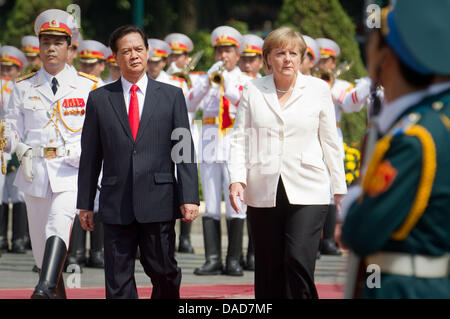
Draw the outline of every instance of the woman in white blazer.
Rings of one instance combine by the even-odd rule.
[[[330,200],[330,188],[339,207],[341,196],[347,192],[344,169],[336,127],[334,109],[328,84],[319,79],[299,73],[299,66],[307,48],[301,35],[290,28],[282,27],[270,33],[264,43],[263,52],[264,62],[273,74],[249,82],[244,88],[232,133],[230,157],[228,167],[230,178],[230,199],[235,212],[240,213],[243,200],[248,206],[247,212],[255,250],[255,298],[318,298],[314,282],[314,267],[321,233]]]

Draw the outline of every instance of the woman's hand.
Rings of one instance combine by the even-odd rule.
[[[230,196],[230,201],[232,208],[237,212],[235,213],[239,213],[240,207],[242,207],[242,204],[244,200],[244,191],[245,185],[242,183],[237,182],[231,184],[229,190],[230,188],[229,198]],[[240,203],[238,202],[240,199]]]
[[[334,201],[336,208],[337,212],[339,213],[341,209],[341,201],[344,196],[343,194],[335,194],[334,197]]]

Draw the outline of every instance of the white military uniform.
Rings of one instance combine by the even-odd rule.
[[[0,106],[1,118],[3,118],[6,112],[6,107],[10,98],[12,91],[14,87],[14,81],[10,79],[2,78],[0,78]],[[4,195],[6,187],[6,179],[7,175],[0,174],[0,194],[2,194],[3,203],[4,201]],[[5,165],[11,157],[12,156],[8,153],[4,153],[4,157]]]
[[[73,68],[66,65],[64,69],[55,76],[48,74],[43,67],[35,74],[21,81],[17,82],[8,105],[6,118],[9,126],[9,136],[7,148],[12,152],[16,151],[17,146],[24,144],[30,148],[33,155],[32,162],[33,178],[31,182],[27,180],[22,163],[16,177],[15,184],[25,195],[25,200],[28,210],[29,228],[36,265],[40,268],[42,263],[46,240],[52,236],[59,236],[68,247],[71,228],[76,211],[77,178],[79,161],[81,150],[80,140],[88,95],[94,83],[91,79],[76,73]],[[52,80],[54,76],[58,82],[58,88],[55,95],[52,91]]]
[[[17,171],[13,171],[6,174],[7,175],[0,174],[0,193],[3,203],[9,203],[9,199],[13,203],[24,202],[24,196],[13,184]],[[0,50],[0,64],[5,65],[14,65],[18,67],[22,70],[28,63],[25,54],[17,48],[12,46],[3,46]],[[1,117],[3,118],[6,112],[6,108],[14,86],[14,81],[11,79],[5,79],[0,80],[0,89],[1,93],[0,97]],[[36,37],[28,36],[22,38],[22,44],[28,51],[36,51]],[[5,166],[12,157],[8,152],[4,154]],[[39,45],[37,48],[37,53],[39,53]]]
[[[186,101],[189,112],[196,112],[200,105],[203,109],[203,119],[202,134],[201,149],[197,152],[201,155],[197,159],[200,163],[200,173],[203,196],[206,208],[205,216],[220,221],[220,205],[223,191],[226,209],[226,218],[246,218],[246,214],[236,214],[232,208],[229,199],[229,186],[230,182],[226,164],[229,158],[230,138],[230,133],[219,132],[221,105],[229,104],[229,118],[234,119],[240,99],[243,86],[248,79],[237,66],[231,71],[223,71],[224,83],[224,88],[211,88],[209,82],[209,74],[218,70],[222,64],[220,60],[214,64],[208,72],[208,74],[202,75],[196,85],[191,88],[186,97]],[[211,33],[211,41],[212,47],[224,43],[232,43],[242,50],[242,37],[237,31],[230,27],[218,27]]]

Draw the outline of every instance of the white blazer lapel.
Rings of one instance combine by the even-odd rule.
[[[273,75],[268,75],[270,76],[267,76],[266,80],[263,84],[263,94],[264,98],[269,106],[278,117],[282,120],[281,111],[279,103],[273,78]]]
[[[290,97],[284,106],[284,110],[285,109],[298,102],[298,100],[304,93],[305,83],[305,76],[303,75],[299,72],[296,81],[293,91]]]

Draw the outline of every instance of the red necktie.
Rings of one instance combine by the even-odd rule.
[[[128,114],[130,125],[134,140],[136,140],[137,133],[139,125],[139,109],[138,100],[136,92],[138,90],[138,86],[134,84],[131,88],[131,94],[129,108],[129,112]]]

